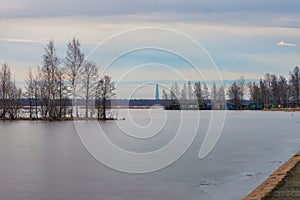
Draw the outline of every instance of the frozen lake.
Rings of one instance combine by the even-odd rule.
[[[241,199],[254,189],[263,181],[277,168],[294,154],[300,150],[300,112],[233,111],[228,111],[224,127],[220,138],[210,154],[203,159],[198,158],[199,150],[208,127],[210,116],[209,111],[200,111],[200,127],[197,131],[197,135],[190,148],[172,165],[154,172],[142,174],[133,174],[121,172],[107,167],[93,157],[86,149],[80,141],[74,122],[40,122],[32,121],[0,122],[0,199],[13,200],[50,200],[54,199],[75,200],[148,200],[159,199],[163,200],[236,199]],[[153,151],[164,146],[173,138],[180,124],[180,115],[184,112],[187,119],[184,129],[188,133],[195,123],[193,119],[198,116],[199,111],[171,111],[157,110],[153,111],[143,110],[131,110],[129,117],[124,109],[117,114],[119,118],[125,117],[125,120],[100,122],[101,126],[109,139],[121,148],[138,153]],[[124,131],[143,137],[152,136],[147,139],[140,139],[124,134]],[[86,133],[92,132],[87,124]],[[151,131],[158,134],[150,135]],[[111,152],[106,152],[108,156]]]

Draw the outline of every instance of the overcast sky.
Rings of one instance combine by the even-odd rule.
[[[92,0],[88,1],[78,0],[61,1],[55,0],[0,0],[0,63],[7,62],[12,68],[17,81],[23,81],[30,67],[34,68],[40,64],[44,46],[50,39],[54,39],[59,57],[64,58],[67,42],[75,35],[81,42],[84,53],[97,63],[100,71],[104,70],[112,59],[118,59],[108,67],[107,73],[111,74],[116,81],[122,80],[134,85],[134,83],[144,84],[152,81],[164,84],[173,80],[212,80],[219,79],[218,68],[222,78],[228,80],[238,79],[242,74],[247,79],[258,79],[268,72],[286,75],[295,66],[300,64],[300,1],[292,0],[281,1],[277,0],[268,1],[260,0],[247,1],[231,0],[192,0],[188,1],[170,0],[151,1],[131,0]],[[154,88],[146,86],[149,88],[141,91],[137,97],[150,97]],[[104,43],[95,48],[100,42]],[[142,27],[156,27],[144,29]]]

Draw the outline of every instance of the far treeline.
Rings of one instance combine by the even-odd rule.
[[[77,99],[86,99],[84,118],[89,118],[94,116],[98,119],[106,120],[112,118],[109,114],[106,102],[114,96],[115,85],[111,80],[111,76],[106,76],[100,77],[95,63],[86,59],[80,48],[80,42],[74,37],[67,45],[66,55],[64,59],[57,57],[56,50],[53,39],[48,43],[44,49],[44,53],[42,56],[42,64],[34,70],[30,69],[26,80],[25,91],[22,91],[22,87],[17,87],[9,66],[5,63],[2,65],[0,73],[0,119],[9,119],[11,120],[23,118],[31,119],[35,120],[39,119],[58,120],[79,118],[80,114],[77,104]],[[26,98],[29,103],[29,115],[25,116],[21,109],[20,102],[22,98]],[[97,110],[88,109],[91,106]],[[92,106],[90,99],[94,99]]]
[[[224,85],[217,86],[214,82],[210,90],[205,83],[198,81],[193,84],[189,81],[183,84],[183,87],[180,89],[177,83],[173,84],[169,92],[163,89],[162,94],[163,99],[173,100],[173,105],[169,106],[169,109],[183,109],[179,107],[188,106],[184,109],[194,108],[188,107],[197,104],[198,109],[252,109],[275,108],[299,107],[300,103],[300,75],[299,68],[296,66],[293,70],[289,72],[289,78],[287,79],[282,75],[270,74],[268,73],[264,75],[264,78],[257,81],[246,82],[242,76],[239,80],[234,81],[225,89]],[[249,103],[245,103],[246,100]]]

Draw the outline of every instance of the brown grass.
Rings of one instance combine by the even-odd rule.
[[[272,108],[268,109],[266,108],[262,110],[267,111],[282,111],[291,112],[300,111],[300,108]]]
[[[300,152],[299,152],[281,166],[271,175],[270,175],[268,179],[267,179],[259,186],[253,191],[242,200],[258,200],[263,199],[267,196],[270,195],[273,190],[280,184],[281,184],[283,180],[289,173],[300,161]]]

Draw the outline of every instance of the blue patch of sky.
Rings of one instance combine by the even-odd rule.
[[[122,81],[118,82],[119,85],[124,86],[128,86],[141,85],[147,83],[157,83],[163,85],[168,85],[168,86],[172,85],[176,83],[181,86],[185,83],[187,83],[187,81],[181,80],[144,80],[142,81]],[[191,83],[194,84],[198,81],[199,81],[203,84],[201,85],[207,84],[208,86],[212,86],[214,82],[217,85],[221,85],[228,86],[232,84],[232,83],[237,80],[222,80],[224,81],[216,80],[208,80],[204,82],[205,81],[199,80],[190,80]],[[246,82],[253,82],[253,81],[258,83],[259,81],[259,79],[245,79]]]
[[[218,66],[220,70],[228,70],[233,72],[250,73],[264,73],[268,72],[284,74],[288,73],[286,67],[293,68],[295,63],[290,60],[286,60],[286,66],[281,66],[283,61],[279,63],[276,63],[276,59],[279,59],[280,57],[296,55],[299,54],[299,47],[290,47],[278,46],[277,43],[282,40],[282,38],[276,37],[267,36],[263,36],[259,38],[239,37],[235,39],[230,38],[226,41],[220,41],[223,43],[209,43],[206,47],[209,52],[212,52],[211,55]],[[299,40],[293,40],[294,43],[299,44],[300,42]]]
[[[144,64],[151,63],[158,63],[160,64],[169,66],[175,69],[181,69],[191,65],[190,64],[190,63],[178,55],[166,51],[158,50],[144,49],[146,50],[141,50],[132,52],[121,57],[113,63],[112,63],[111,67],[132,67]]]
[[[21,43],[5,42],[1,42],[0,54],[7,60],[13,60],[17,61],[26,62],[39,61],[41,58],[43,51],[43,44],[35,43]],[[5,61],[4,59],[3,63]]]

